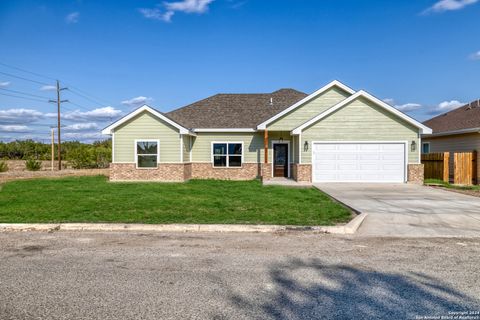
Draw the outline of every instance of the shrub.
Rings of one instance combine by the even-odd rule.
[[[28,159],[25,164],[28,171],[37,171],[41,169],[41,162],[34,159]]]
[[[4,172],[8,171],[8,166],[6,162],[4,161],[0,161],[0,172]]]

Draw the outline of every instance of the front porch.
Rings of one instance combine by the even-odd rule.
[[[270,184],[291,185],[297,182],[301,185],[306,185],[311,183],[311,164],[301,164],[301,152],[308,152],[308,147],[303,147],[300,135],[292,135],[287,131],[275,131],[263,130],[263,159],[261,159],[261,177],[264,182],[272,180]],[[302,150],[302,148],[307,148],[307,150]]]

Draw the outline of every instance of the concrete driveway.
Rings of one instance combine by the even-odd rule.
[[[368,213],[367,217],[357,232],[361,235],[390,236],[440,236],[444,237],[457,236],[467,237],[480,236],[480,198],[418,185],[406,184],[376,184],[330,183],[328,184],[316,184],[315,186],[341,202],[358,211]]]

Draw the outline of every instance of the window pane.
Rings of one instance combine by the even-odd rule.
[[[137,142],[137,154],[157,154],[157,142],[148,142],[141,141]]]
[[[226,156],[214,156],[214,166],[217,167],[226,167]]]
[[[423,148],[422,153],[426,154],[429,153],[430,145],[426,143],[424,145],[423,143]]]
[[[229,166],[232,167],[241,167],[242,163],[241,162],[241,156],[229,156]]]
[[[227,150],[227,144],[214,144],[213,149],[213,154],[216,155],[225,155]]]
[[[229,154],[234,154],[241,155],[242,153],[242,144],[229,144]]]
[[[138,167],[141,168],[153,168],[157,167],[157,156],[153,156],[139,155],[138,158]]]

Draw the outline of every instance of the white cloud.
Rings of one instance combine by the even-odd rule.
[[[61,118],[66,120],[79,121],[94,121],[92,120],[101,121],[110,121],[115,118],[121,115],[122,111],[109,106],[109,107],[98,108],[90,111],[83,112],[79,110],[67,112],[61,114]],[[54,113],[48,113],[44,116],[51,118],[56,118],[58,114]]]
[[[149,97],[139,96],[131,99],[122,101],[121,104],[126,105],[132,107],[138,107],[138,106],[150,103],[153,99]]]
[[[180,0],[182,1],[169,2],[165,2],[161,5],[158,6],[163,8],[142,8],[138,10],[145,18],[149,19],[158,20],[166,22],[170,22],[173,15],[177,12],[181,12],[189,14],[195,13],[198,14],[202,14],[208,11],[208,6],[215,0]]]
[[[31,132],[31,130],[28,126],[22,125],[0,125],[0,132],[9,132],[13,133],[26,132]]]
[[[474,4],[478,2],[478,0],[441,0],[437,2],[432,6],[424,11],[423,13],[426,14],[434,12],[439,13],[439,12],[452,11],[463,9],[466,6]]]
[[[56,90],[56,86],[52,85],[45,85],[41,87],[40,90],[43,91],[51,91]]]
[[[80,12],[73,12],[69,14],[65,17],[65,19],[66,23],[71,24],[73,24],[78,23],[79,19]]]
[[[409,112],[420,109],[422,106],[421,104],[415,103],[405,103],[407,104],[399,105],[395,105],[394,107],[400,111],[405,112]]]
[[[452,100],[450,101],[445,101],[440,103],[436,106],[431,108],[428,112],[428,114],[432,115],[444,113],[450,111],[466,104],[456,100]]]
[[[21,109],[16,109],[0,110],[0,123],[16,123],[20,122],[27,123],[33,122],[39,120],[43,118],[43,113],[39,111],[30,109],[25,109],[19,108]]]
[[[11,82],[5,81],[7,82],[0,82],[0,87],[6,87],[10,86]]]
[[[473,60],[480,60],[480,51],[478,51],[474,53],[469,56],[470,59]]]
[[[423,105],[416,103],[408,103],[400,105],[395,104],[395,103],[394,99],[389,98],[382,100],[388,104],[393,106],[400,111],[405,112],[409,112],[417,110],[423,107],[421,106]]]
[[[148,8],[142,8],[138,10],[145,18],[149,19],[162,21],[166,22],[170,22],[171,18],[174,14],[174,12],[170,11],[164,12],[161,10],[157,8],[150,9]]]
[[[85,131],[98,130],[101,128],[95,123],[75,123],[77,124],[72,124],[64,127],[63,130],[66,131]]]

